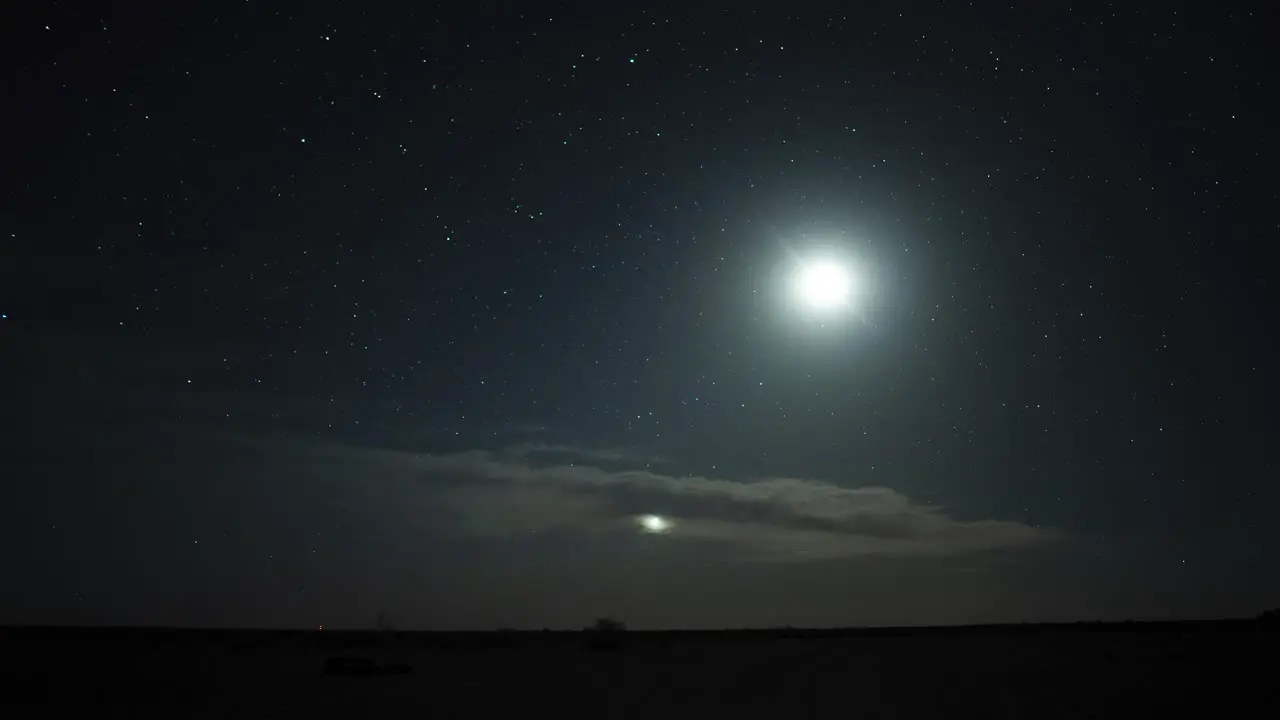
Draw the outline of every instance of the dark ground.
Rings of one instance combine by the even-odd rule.
[[[128,716],[237,718],[420,717],[427,711],[446,717],[482,717],[497,712],[543,713],[538,717],[843,718],[956,717],[1034,718],[1155,717],[1159,710],[1211,712],[1216,716],[1277,716],[1275,640],[1248,621],[1174,624],[1094,624],[909,630],[628,633],[618,650],[594,648],[583,633],[422,633],[60,629],[0,629],[6,706],[44,715],[60,708]],[[351,655],[412,664],[412,675],[381,677],[330,677],[321,673],[326,657]]]

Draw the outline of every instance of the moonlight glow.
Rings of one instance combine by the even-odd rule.
[[[642,530],[647,533],[654,534],[664,534],[670,531],[672,525],[670,521],[662,516],[649,514],[640,516],[637,520]]]
[[[852,291],[852,280],[847,269],[839,263],[828,260],[804,262],[795,276],[795,290],[799,299],[808,308],[824,311],[841,307],[847,304]]]

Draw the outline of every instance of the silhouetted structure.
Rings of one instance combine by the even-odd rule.
[[[621,647],[624,635],[627,629],[625,623],[618,619],[607,617],[601,617],[591,626],[583,629],[589,638],[588,645],[597,650],[615,650]]]

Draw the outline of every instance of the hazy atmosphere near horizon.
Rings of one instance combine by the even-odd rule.
[[[0,624],[369,627],[380,613],[403,629],[577,628],[610,614],[637,628],[894,625],[1246,616],[1280,604],[1276,421],[1273,265],[1277,100],[1264,52],[1272,21],[1224,3],[1065,4],[1004,2],[760,3],[300,3],[144,4],[32,3],[5,10],[8,132],[0,198]]]

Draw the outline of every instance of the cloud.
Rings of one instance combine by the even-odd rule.
[[[623,449],[607,448],[591,448],[562,444],[525,442],[507,446],[501,450],[504,454],[529,460],[553,458],[559,457],[613,464],[628,464],[634,466],[647,466],[668,462],[664,458]]]
[[[1011,521],[988,519],[962,519],[938,507],[918,503],[888,487],[844,487],[825,482],[796,478],[767,478],[744,481],[698,476],[677,476],[646,469],[610,469],[579,463],[542,466],[531,462],[529,449],[430,454],[336,448],[328,451],[335,456],[359,455],[358,468],[399,484],[400,489],[420,499],[405,506],[453,532],[489,537],[541,532],[606,533],[635,532],[634,517],[652,512],[673,519],[672,541],[717,543],[742,558],[766,561],[797,561],[851,557],[950,557],[1045,544],[1063,538],[1057,530]],[[622,457],[606,451],[609,460]],[[576,449],[579,458],[590,454]]]

